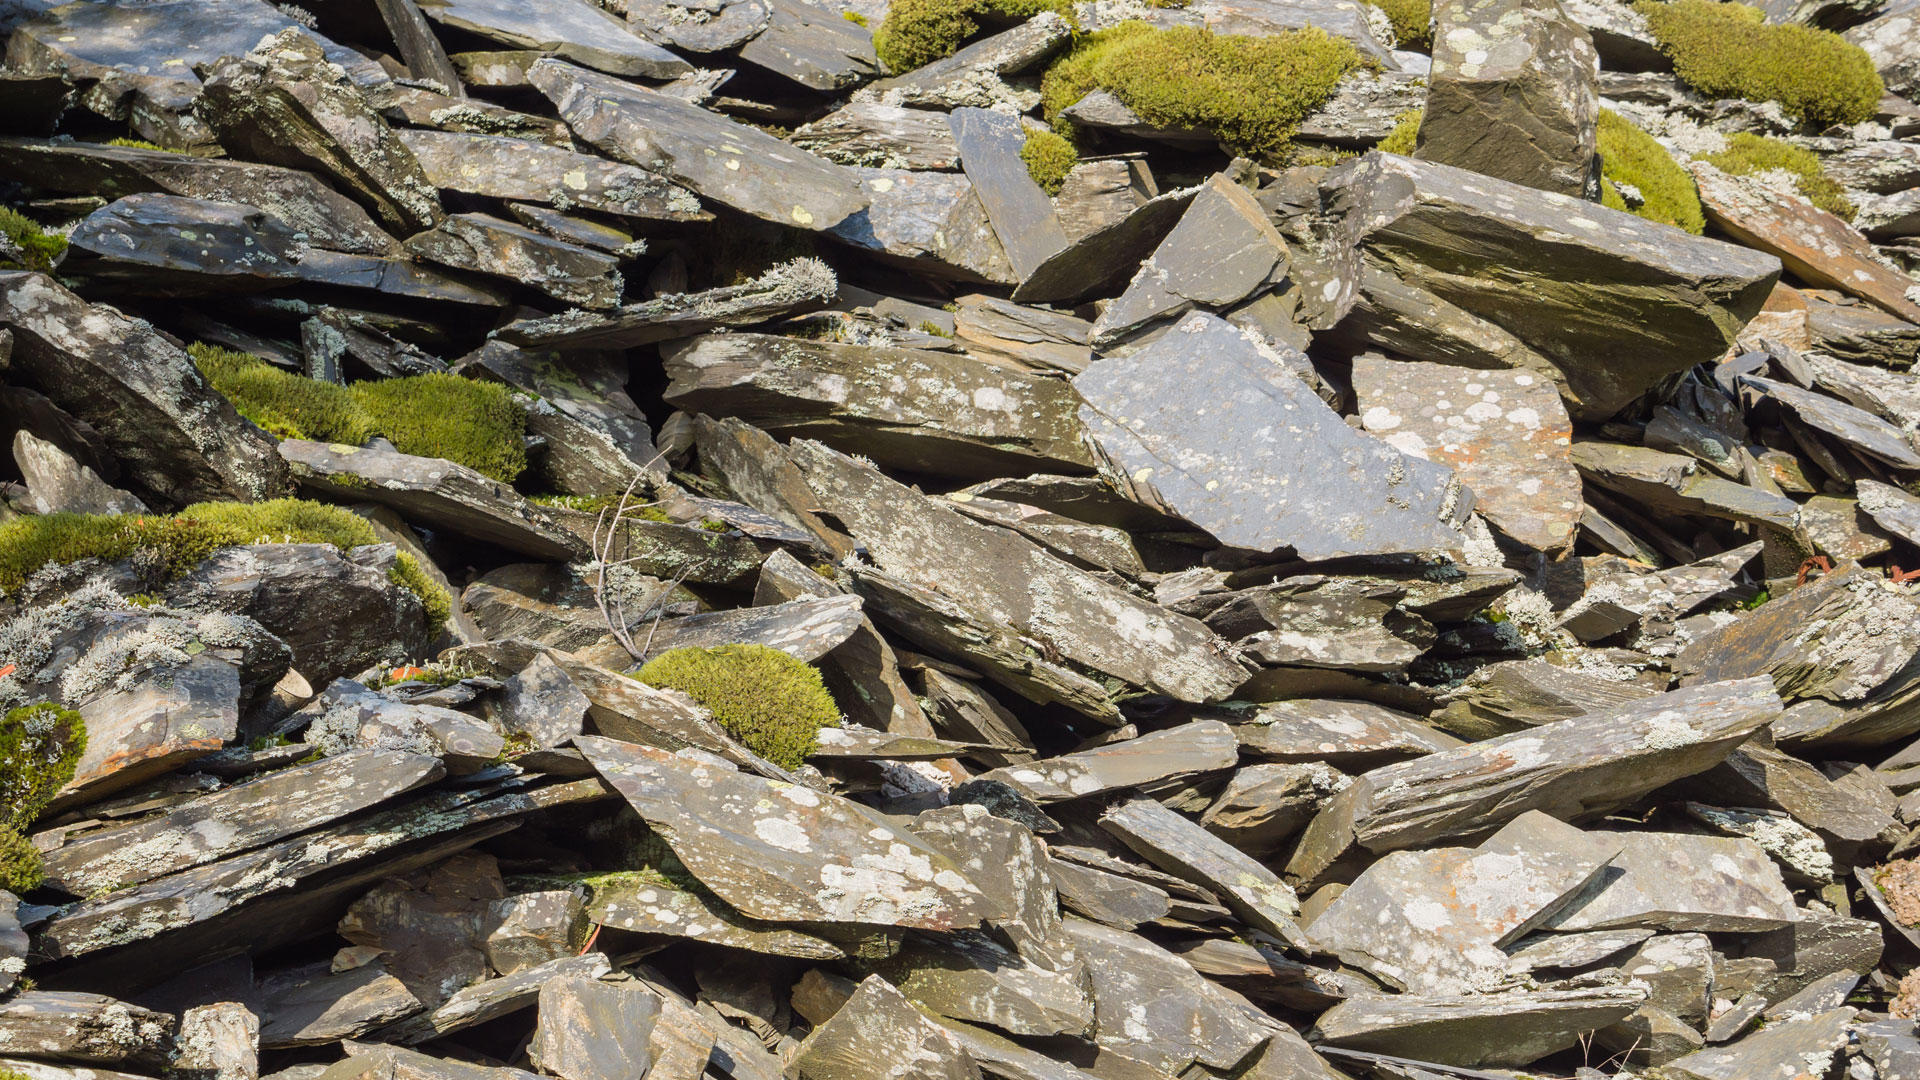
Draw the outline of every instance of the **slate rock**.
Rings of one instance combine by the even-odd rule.
[[[529,80],[553,101],[560,114],[579,137],[614,158],[658,172],[692,189],[697,194],[764,220],[809,230],[828,230],[867,205],[854,177],[843,169],[758,131],[664,94],[550,59],[537,62],[529,71]]]
[[[448,708],[402,702],[348,679],[337,679],[285,723],[290,729],[305,726],[303,741],[325,755],[337,755],[357,749],[401,750],[411,754],[440,757],[454,773],[472,773],[502,752],[505,740],[485,721]]]
[[[0,1037],[11,1053],[76,1062],[118,1065],[134,1068],[160,1069],[168,1061],[177,1024],[172,1016],[98,994],[77,992],[28,990],[17,993],[0,1005]]]
[[[895,167],[854,166],[850,168],[869,204],[828,230],[835,239],[872,253],[879,261],[938,278],[979,283],[1014,284],[1018,279],[971,180],[961,174],[912,171]]]
[[[568,531],[542,509],[520,497],[510,487],[466,467],[441,459],[418,457],[383,448],[359,448],[288,439],[280,444],[280,453],[303,486],[326,495],[387,506],[413,521],[539,558],[568,559],[586,553],[587,543]]]
[[[667,401],[686,410],[736,418],[779,437],[817,439],[845,453],[862,454],[885,466],[968,479],[1030,471],[1072,472],[1087,469],[1092,463],[1081,443],[1073,390],[1058,379],[1035,376],[953,354],[734,333],[703,336],[666,350]]]
[[[407,233],[436,225],[443,215],[435,191],[414,158],[361,91],[343,74],[329,73],[327,56],[320,42],[299,29],[287,29],[244,56],[228,56],[210,66],[197,112],[226,144],[250,158],[293,168],[313,169],[341,183],[391,227]]]
[[[138,498],[105,482],[92,469],[73,458],[57,445],[36,437],[23,427],[15,433],[12,448],[13,460],[28,488],[29,505],[39,514],[65,513],[118,514],[147,512],[147,507]]]
[[[1358,409],[1365,429],[1403,452],[1450,466],[1474,495],[1474,509],[1505,534],[1539,551],[1559,551],[1574,541],[1581,503],[1578,475],[1570,459],[1572,424],[1552,383],[1527,371],[1493,371],[1399,362],[1362,356],[1354,360],[1353,377]]]
[[[502,136],[409,129],[396,132],[437,188],[491,197],[581,207],[634,218],[668,221],[699,220],[705,216],[692,193],[644,169],[532,141]]]
[[[1595,158],[1599,60],[1589,33],[1552,0],[1445,0],[1433,12],[1433,66],[1414,156],[1574,198],[1592,198],[1597,188]]]
[[[1920,16],[1911,5],[1892,4],[1883,9],[1877,16],[1847,30],[1843,36],[1867,52],[1891,92],[1910,96],[1920,88],[1920,48],[1915,45],[1916,30],[1920,30]]]
[[[1457,549],[1463,541],[1458,530],[1473,503],[1450,469],[1402,454],[1385,443],[1352,430],[1309,387],[1274,364],[1270,347],[1214,316],[1194,313],[1158,340],[1128,357],[1102,360],[1073,381],[1085,401],[1081,417],[1103,457],[1102,474],[1121,491],[1156,509],[1189,519],[1229,545],[1263,552],[1289,548],[1302,558]],[[1264,419],[1277,409],[1298,417],[1282,430]]]
[[[1667,1064],[1665,1068],[1673,1075],[1690,1080],[1786,1080],[1811,1073],[1817,1075],[1828,1066],[1847,1041],[1847,1030],[1854,1016],[1854,1009],[1841,1008],[1785,1023],[1772,1025],[1725,1046],[1705,1049]]]
[[[823,117],[798,127],[788,140],[796,146],[841,165],[882,168],[951,171],[959,168],[959,151],[946,120],[936,111],[855,100]]]
[[[817,259],[804,258],[775,266],[750,282],[693,293],[671,294],[623,306],[611,312],[570,311],[557,316],[538,316],[514,321],[495,332],[500,341],[533,348],[620,348],[703,333],[719,327],[746,326],[781,316],[811,311],[832,300],[839,286],[831,269]]]
[[[517,281],[557,299],[591,309],[609,309],[619,302],[623,287],[616,257],[548,237],[528,228],[484,214],[448,214],[435,227],[408,238],[405,249],[418,257],[452,267]]]
[[[1392,155],[1371,154],[1333,169],[1321,182],[1321,195],[1370,264],[1500,328],[1554,365],[1564,376],[1562,391],[1574,420],[1605,419],[1665,376],[1718,356],[1761,305],[1780,272],[1772,256],[1684,233],[1582,201],[1445,166]],[[1422,238],[1434,229],[1471,240],[1446,257],[1427,248]],[[1623,322],[1640,327],[1659,344],[1623,350],[1616,327]],[[1471,276],[1459,268],[1490,263],[1505,268],[1498,278]],[[1409,342],[1399,350],[1412,358],[1450,362]]]
[[[764,0],[770,15],[763,30],[739,47],[739,57],[815,91],[841,90],[880,73],[883,68],[874,50],[870,31],[844,18],[839,9],[803,0]]]
[[[492,969],[505,976],[561,959],[580,956],[587,932],[585,905],[573,890],[552,890],[516,894],[493,901],[482,927],[485,936],[481,946]]]
[[[505,0],[423,0],[419,6],[424,14],[438,23],[470,32],[508,46],[545,52],[612,74],[666,80],[692,72],[692,64],[633,32],[619,20],[584,0],[559,0],[530,7]]]
[[[660,999],[647,988],[578,977],[548,981],[539,990],[539,1018],[529,1050],[531,1060],[544,1071],[569,1080],[613,1080],[645,1073],[652,1063],[648,1045],[660,1007]]]
[[[1312,821],[1286,872],[1295,882],[1314,881],[1355,843],[1377,853],[1488,833],[1528,810],[1539,809],[1565,820],[1593,817],[1627,804],[1664,783],[1711,768],[1756,729],[1780,717],[1779,699],[1766,681],[1708,683],[1637,701],[1585,717],[1562,721],[1373,770],[1336,795]]]
[[[683,760],[661,750],[583,735],[575,744],[664,839],[698,880],[749,917],[778,921],[848,922],[942,929],[970,926],[999,913],[996,907],[941,854],[865,807],[841,798]],[[722,806],[759,807],[764,799],[768,808],[755,810],[751,827],[735,810],[717,813]]]
[[[1350,999],[1323,1013],[1315,1025],[1325,1043],[1374,1052],[1418,1056],[1418,1060],[1472,1068],[1486,1066],[1520,1067],[1575,1044],[1585,1032],[1616,1022],[1641,1006],[1645,991],[1623,987],[1456,996],[1379,995]]]
[[[588,915],[594,923],[641,934],[688,940],[750,951],[763,956],[786,956],[812,960],[844,959],[848,951],[837,943],[805,930],[750,919],[703,889],[677,887],[636,874],[628,881],[617,874],[592,884]]]
[[[1231,767],[1238,759],[1231,729],[1216,721],[1199,721],[1081,751],[1042,759],[1031,764],[1009,766],[981,774],[979,779],[1005,782],[1035,802],[1045,804],[1111,792],[1187,774]]]
[[[1579,930],[1643,927],[1672,931],[1760,931],[1776,929],[1797,920],[1797,912],[1776,866],[1756,843],[1739,838],[1650,833],[1618,833],[1606,838],[1623,844],[1608,873],[1596,880],[1551,920],[1554,929]]]
[[[1137,796],[1117,802],[1100,816],[1100,826],[1119,838],[1127,847],[1160,869],[1211,890],[1248,925],[1297,945],[1307,940],[1294,919],[1299,913],[1299,901],[1292,889],[1261,864],[1203,828],[1152,799]]]
[[[978,1065],[950,1033],[920,1013],[902,994],[877,975],[868,977],[831,1018],[818,1025],[799,1046],[789,1070],[800,1080],[969,1080],[977,1080],[982,1075]]]

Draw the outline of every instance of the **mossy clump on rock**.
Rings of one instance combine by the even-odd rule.
[[[84,721],[78,712],[52,703],[42,703],[8,710],[0,720],[0,887],[17,894],[39,887],[46,877],[37,851],[24,834],[63,786],[72,780],[87,741]]]
[[[127,137],[118,137],[108,141],[107,145],[117,147],[181,154],[186,152],[161,146],[150,141]]]
[[[1230,152],[1272,160],[1284,157],[1299,124],[1330,97],[1343,76],[1367,64],[1350,43],[1313,27],[1258,37],[1219,34],[1197,27],[1155,28],[1143,22],[1131,21],[1085,36],[1049,68],[1042,82],[1043,104],[1049,122],[1088,93],[1103,88],[1150,123],[1161,127],[1211,131]]]
[[[1713,97],[1778,102],[1789,116],[1815,126],[1858,123],[1874,118],[1885,89],[1872,60],[1862,49],[1836,34],[1797,24],[1768,24],[1760,8],[1714,0],[1636,0],[1635,9],[1645,18],[1662,52],[1670,58],[1680,79],[1693,89]]]
[[[1394,126],[1388,135],[1377,144],[1375,149],[1381,152],[1402,155],[1410,155],[1416,147],[1418,131],[1424,115],[1424,109],[1413,109],[1402,113],[1396,117]]]
[[[46,232],[37,222],[7,207],[0,207],[0,235],[22,254],[22,258],[16,260],[0,257],[0,270],[23,270],[49,272],[68,245],[67,239],[59,234]]]
[[[689,647],[670,650],[644,664],[634,676],[643,683],[684,692],[711,711],[716,721],[732,736],[759,755],[784,768],[797,768],[815,749],[820,728],[840,726],[841,716],[817,669],[780,650],[757,644],[737,644],[705,648]]]
[[[1429,51],[1432,43],[1431,16],[1431,0],[1366,0],[1386,14],[1393,27],[1399,48],[1420,51]]]
[[[1738,131],[1728,136],[1726,150],[1701,155],[1701,159],[1730,174],[1743,175],[1779,171],[1791,174],[1796,190],[1816,206],[1845,219],[1851,219],[1856,209],[1846,197],[1843,187],[1826,174],[1819,158],[1813,152],[1778,139]]]
[[[259,503],[204,503],[191,505],[171,516],[148,514],[104,515],[81,514],[23,515],[0,525],[0,596],[15,593],[40,567],[95,558],[108,562],[132,558],[163,580],[182,575],[221,549],[256,543],[326,543],[342,550],[381,542],[370,523],[344,508],[297,499],[283,499]],[[435,634],[450,613],[451,600],[409,553],[401,551],[388,578],[417,595],[429,614]]]
[[[967,39],[980,31],[980,17],[1019,22],[1049,10],[1072,22],[1073,17],[1071,0],[893,0],[880,27],[872,34],[876,54],[894,73],[903,73],[952,55]]]
[[[1693,180],[1688,172],[1650,135],[1611,110],[1602,109],[1598,121],[1598,150],[1603,161],[1603,204],[1698,235],[1704,230],[1704,215]],[[1638,207],[1629,207],[1617,188],[1622,184],[1631,185],[1643,200]]]
[[[1058,194],[1079,157],[1072,143],[1060,135],[1052,132],[1029,130],[1020,154],[1032,179],[1051,196]]]
[[[526,467],[524,411],[506,387],[441,372],[341,386],[283,371],[256,357],[196,342],[188,348],[202,374],[242,415],[275,436],[360,446],[376,435],[388,438],[401,453],[450,460],[503,482],[512,482]]]

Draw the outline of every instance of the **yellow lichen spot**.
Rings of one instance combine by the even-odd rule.
[[[814,215],[801,206],[795,205],[791,212],[792,218],[798,223],[804,226],[811,225],[814,221]]]
[[[583,169],[574,169],[563,174],[562,181],[564,185],[574,190],[584,190],[588,187],[587,177]]]

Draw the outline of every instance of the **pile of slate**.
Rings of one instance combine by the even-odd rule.
[[[1613,0],[1439,0],[1435,55],[1397,49],[1384,18],[1352,0],[1081,4],[1082,28],[1129,17],[1255,36],[1320,25],[1375,59],[1300,129],[1301,145],[1364,152],[1409,108],[1428,107],[1419,152],[1280,169],[1225,157],[1209,132],[1158,129],[1100,90],[1068,110],[1095,150],[1050,198],[1021,162],[1039,70],[1073,32],[1055,13],[985,29],[954,58],[891,76],[872,51],[886,0],[203,0],[0,0],[0,201],[69,236],[53,273],[0,272],[0,516],[171,512],[193,502],[298,496],[353,508],[383,542],[355,549],[267,541],[220,550],[154,591],[132,564],[48,565],[0,605],[0,706],[50,701],[81,711],[89,739],[75,775],[32,828],[48,883],[0,902],[0,1080],[1289,1080],[1643,1076],[1680,1080],[1911,1080],[1920,1061],[1920,393],[1920,10],[1909,1],[1769,3],[1770,19],[1851,28],[1896,92],[1865,125],[1806,132],[1766,106],[1704,99],[1677,82],[1634,12]],[[517,489],[443,459],[268,435],[206,385],[184,347],[209,342],[333,383],[441,372],[507,385],[526,408],[533,468]],[[1736,130],[1782,134],[1817,152],[1863,210],[1857,230],[1768,177],[1695,169],[1711,227],[1697,237],[1595,203],[1595,115],[1604,103],[1690,156]],[[845,718],[798,770],[763,760],[689,697],[629,677],[670,648],[765,644],[818,667]],[[390,572],[405,553],[455,598],[444,632]]]

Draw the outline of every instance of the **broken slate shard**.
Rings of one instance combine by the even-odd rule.
[[[1102,456],[1102,472],[1114,486],[1152,508],[1190,520],[1230,546],[1261,552],[1288,550],[1303,558],[1459,550],[1473,499],[1450,468],[1409,455],[1352,428],[1285,367],[1266,344],[1215,316],[1193,313],[1148,346],[1126,357],[1099,360],[1073,381],[1084,400],[1081,416]]]

